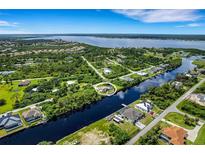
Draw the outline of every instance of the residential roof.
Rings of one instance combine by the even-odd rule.
[[[184,144],[185,138],[187,133],[184,129],[174,126],[170,127],[167,127],[163,129],[162,133],[170,138],[170,143],[174,144],[175,145],[180,145]]]
[[[122,109],[121,110],[121,114],[125,117],[132,121],[136,121],[137,120],[143,116],[143,113],[139,112],[138,112],[132,108],[128,108],[126,107]]]
[[[136,108],[137,108],[147,111],[151,110],[153,107],[149,102],[144,101],[138,104],[136,104]]]
[[[34,108],[31,109],[23,112],[22,115],[25,119],[30,118],[36,118],[42,116],[42,114],[38,109]]]
[[[30,81],[28,80],[24,80],[20,82],[19,85],[20,86],[26,86],[30,84]]]
[[[205,95],[203,94],[197,94],[197,98],[198,97],[200,102],[205,102]]]
[[[21,120],[19,116],[20,115],[8,115],[6,116],[0,117],[0,127],[9,128],[15,127],[19,125],[20,123],[21,125]]]

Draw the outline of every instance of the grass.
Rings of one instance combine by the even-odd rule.
[[[184,112],[199,118],[204,119],[205,119],[205,114],[204,110],[205,112],[205,107],[198,104],[192,102],[188,100],[185,100],[181,102],[177,107],[178,109]]]
[[[199,131],[198,135],[194,143],[195,144],[200,145],[204,145],[205,143],[205,125],[203,125]]]
[[[170,113],[165,116],[165,119],[173,123],[175,123],[175,124],[187,129],[191,129],[190,130],[194,128],[194,126],[187,125],[184,120],[184,115],[178,113],[172,112]]]
[[[126,121],[122,122],[124,123],[118,123],[120,124],[114,123],[115,124],[121,128],[121,129],[126,131],[127,132],[129,136],[133,136],[139,132],[139,129],[131,123]]]
[[[96,129],[100,130],[104,132],[108,132],[108,127],[110,123],[105,119],[102,119],[98,121],[77,131],[72,134],[69,135],[58,141],[57,144],[61,144],[60,145],[70,142],[70,143],[74,141],[74,140],[78,140],[78,142],[83,135],[84,134],[87,132],[88,132],[96,128]]]
[[[5,113],[5,112],[13,110],[13,106],[17,97],[18,97],[19,100],[21,100],[23,96],[24,92],[23,92],[26,87],[27,86],[23,87],[18,87],[19,81],[13,81],[12,85],[10,84],[4,84],[6,83],[0,84],[0,99],[4,99],[6,100],[6,104],[2,106],[0,106],[0,114]],[[37,80],[33,80],[32,79],[31,84],[37,83]]]
[[[205,60],[204,59],[202,60],[197,60],[193,61],[193,64],[197,65],[198,68],[205,68]]]
[[[148,125],[153,119],[153,117],[151,115],[147,114],[146,114],[145,118],[143,118],[140,122],[144,124],[144,125]]]
[[[170,125],[164,122],[161,121],[158,123],[144,135],[141,137],[146,138],[148,136],[155,134],[154,129],[158,127],[162,128],[161,129],[162,131],[162,129],[170,126]],[[162,141],[163,140],[158,139],[157,142],[158,142],[157,145],[162,145],[167,144]],[[138,140],[133,144],[137,145],[141,145],[140,141]],[[149,136],[148,138],[150,138]]]
[[[139,129],[131,123],[127,121],[124,121],[124,123],[117,124],[117,123],[111,121],[111,122],[106,120],[107,119],[102,119],[89,125],[75,132],[74,133],[67,136],[57,142],[57,144],[61,144],[59,145],[65,144],[69,144],[74,142],[75,141],[80,141],[84,135],[85,134],[94,131],[92,130],[97,130],[101,131],[108,136],[109,130],[109,125],[112,123],[113,123],[120,128],[128,133],[128,135],[132,137],[133,136],[140,131],[139,130]]]

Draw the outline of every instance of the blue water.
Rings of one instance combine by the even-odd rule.
[[[163,74],[143,82],[137,86],[131,88],[125,91],[120,91],[115,95],[107,97],[102,100],[97,102],[82,110],[71,114],[68,114],[58,118],[57,120],[48,122],[48,123],[31,128],[25,130],[14,134],[10,136],[0,139],[0,144],[15,144],[19,145],[32,144],[36,144],[44,140],[56,142],[58,140],[78,130],[83,127],[88,125],[100,119],[105,117],[123,107],[121,104],[129,104],[138,99],[139,99],[141,94],[145,93],[150,86],[154,86],[156,87],[161,85],[169,81],[174,79],[178,73],[185,73],[195,68],[195,65],[191,64],[194,57],[191,58],[184,58],[181,66],[174,70]]]
[[[138,39],[119,38],[107,38],[88,36],[53,36],[49,37],[44,37],[40,39],[61,39],[67,41],[73,41],[88,44],[96,46],[105,47],[112,47],[110,48],[119,47],[134,47],[139,48],[143,47],[152,48],[152,47],[159,48],[194,48],[198,49],[205,50],[205,41],[201,41],[181,40],[170,40],[150,39],[144,39],[136,38]],[[31,39],[35,39],[37,38],[33,38]]]

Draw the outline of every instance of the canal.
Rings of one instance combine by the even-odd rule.
[[[174,70],[170,71],[147,80],[138,85],[128,89],[125,91],[121,91],[114,95],[103,99],[91,105],[80,111],[71,114],[67,114],[60,117],[54,121],[50,121],[42,125],[31,128],[26,129],[22,131],[6,137],[1,139],[0,140],[0,144],[13,145],[30,145],[37,144],[42,141],[46,140],[47,141],[51,141],[55,142],[63,137],[72,133],[100,119],[105,117],[123,107],[121,104],[129,104],[136,100],[140,98],[140,95],[144,94],[148,89],[149,87],[153,86],[157,87],[174,79],[178,73],[185,73],[195,68],[195,65],[192,64],[192,61],[197,57],[192,57],[190,58],[183,58],[182,65]]]

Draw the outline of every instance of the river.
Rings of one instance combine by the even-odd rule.
[[[145,93],[150,86],[154,86],[157,87],[169,81],[174,79],[178,73],[185,73],[191,70],[196,66],[191,63],[197,57],[192,57],[190,58],[183,58],[182,65],[174,70],[157,76],[153,78],[147,80],[138,85],[128,89],[125,91],[121,91],[114,95],[103,99],[91,105],[80,111],[70,114],[65,115],[60,117],[54,121],[50,121],[42,125],[39,125],[35,127],[26,129],[22,131],[6,137],[1,139],[0,140],[0,144],[28,145],[32,144],[36,144],[43,140],[56,142],[58,140],[78,130],[83,127],[88,125],[100,119],[105,117],[123,107],[121,104],[129,104],[138,99],[144,93]]]
[[[205,50],[205,41],[200,41],[182,40],[178,40],[168,39],[164,40],[160,39],[156,39],[136,38],[131,38],[133,39],[125,38],[108,38],[89,36],[51,36],[49,37],[42,37],[38,38],[39,39],[61,39],[67,41],[73,41],[87,44],[102,47],[108,47],[112,48],[119,47],[132,47],[139,48],[143,47],[152,48],[152,47],[159,48],[193,48],[198,49]],[[37,39],[37,38],[30,38],[30,40],[33,39]]]

